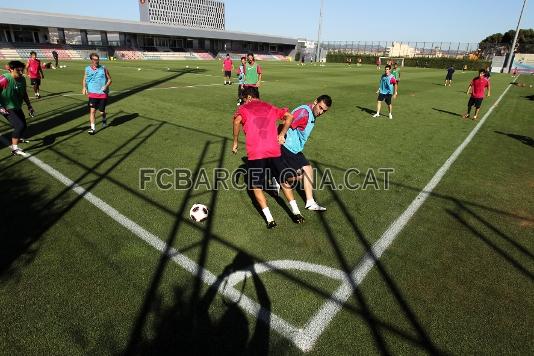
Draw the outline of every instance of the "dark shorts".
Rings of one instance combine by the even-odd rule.
[[[273,185],[271,180],[274,176],[280,182],[279,178],[284,168],[281,157],[274,158],[267,158],[252,160],[248,160],[246,165],[247,169],[247,185],[249,189],[255,188],[268,189],[272,189]]]
[[[478,98],[470,97],[468,104],[469,108],[470,107],[474,105],[477,109],[480,108],[483,100],[483,98]]]
[[[452,80],[452,74],[448,75],[450,74],[447,74],[445,80],[450,80],[448,81]]]
[[[37,86],[41,85],[41,79],[39,78],[30,78],[30,83],[33,87],[33,85],[37,85]]]
[[[19,138],[23,137],[25,130],[26,132],[27,125],[24,113],[21,109],[7,109],[9,115],[3,115],[8,121],[14,130],[12,134],[12,138]]]
[[[89,98],[89,102],[88,104],[90,108],[93,108],[101,112],[105,112],[105,110],[107,102],[107,98]]]
[[[281,147],[282,155],[282,161],[284,168],[289,169],[293,171],[294,175],[302,175],[302,168],[311,164],[306,158],[302,152],[296,153],[296,154],[292,152],[282,145]]]
[[[391,105],[392,94],[385,94],[379,93],[377,100],[378,101],[385,101],[387,105]]]
[[[232,75],[231,71],[224,71],[224,76],[227,77],[231,77],[231,73]]]

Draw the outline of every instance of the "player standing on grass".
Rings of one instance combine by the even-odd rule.
[[[313,103],[301,105],[291,112],[294,118],[289,130],[287,132],[285,142],[282,146],[282,158],[285,168],[289,168],[298,179],[303,179],[304,190],[306,198],[306,203],[305,208],[309,210],[320,211],[325,211],[326,209],[318,204],[313,197],[313,172],[311,164],[306,158],[303,153],[304,146],[309,138],[314,127],[317,118],[328,111],[332,104],[332,100],[330,96],[326,95],[320,95]]]
[[[394,76],[391,73],[391,67],[387,64],[385,68],[385,73],[382,75],[379,83],[379,87],[376,93],[379,94],[377,100],[377,112],[372,116],[377,118],[380,116],[381,104],[384,100],[388,106],[389,114],[389,119],[393,119],[392,112],[392,98],[397,98],[397,83]]]
[[[54,60],[54,67],[53,67],[54,69],[58,68],[59,57],[57,51],[53,50],[55,51],[52,51],[52,55]]]
[[[400,77],[401,73],[397,63],[394,63],[393,68],[391,71],[391,74],[394,76],[397,83],[397,90],[400,81]]]
[[[95,119],[96,110],[100,111],[102,118],[102,128],[106,127],[107,123],[105,110],[107,102],[109,87],[112,82],[109,72],[105,67],[99,64],[99,55],[91,52],[90,57],[92,64],[86,67],[82,83],[82,93],[88,96],[89,100],[90,116],[90,128],[87,132],[92,135],[96,134]]]
[[[262,74],[262,70],[260,66],[255,62],[254,53],[247,53],[247,62],[245,68],[245,77],[244,88],[253,88],[257,95],[255,96],[260,99],[259,88],[261,84]]]
[[[0,76],[0,113],[7,119],[14,130],[12,134],[11,143],[11,151],[13,155],[24,155],[23,150],[18,147],[19,142],[23,140],[22,138],[27,126],[24,113],[22,110],[22,103],[25,102],[31,116],[33,116],[34,112],[26,91],[26,82],[23,74],[25,67],[24,63],[17,61],[8,62],[9,72]]]
[[[36,98],[40,98],[40,90],[41,79],[44,79],[44,74],[43,70],[41,66],[41,60],[37,59],[37,55],[35,51],[30,51],[30,57],[26,65],[26,70],[27,74],[30,79],[30,83],[33,87],[34,93]]]
[[[453,75],[455,71],[454,67],[451,64],[451,66],[447,68],[447,72],[445,80],[445,86],[451,86],[453,78]]]
[[[484,68],[479,70],[479,75],[472,80],[467,90],[466,94],[471,94],[467,107],[467,113],[463,115],[465,119],[469,119],[472,106],[474,105],[476,109],[472,120],[477,120],[481,105],[484,97],[485,90],[487,87],[487,97],[491,97],[491,88],[490,81],[487,80],[485,76],[485,72]]]
[[[237,69],[238,83],[238,100],[237,104],[238,106],[242,104],[243,102],[242,91],[243,93],[245,79],[246,57],[242,56],[244,57],[241,57],[241,61],[240,64]]]
[[[225,81],[224,80],[224,85],[232,85],[231,78],[233,68],[233,64],[229,54],[227,54],[226,57],[223,62],[223,69]]]
[[[247,183],[264,215],[267,222],[267,228],[271,229],[277,225],[267,205],[267,201],[263,191],[267,188],[267,183],[270,178],[269,170],[273,172],[276,178],[279,180],[284,167],[281,158],[281,144],[285,144],[285,135],[292,122],[293,117],[286,108],[282,109],[262,101],[258,98],[256,90],[252,87],[246,87],[243,92],[245,103],[238,108],[233,120],[233,143],[232,152],[237,154],[238,142],[241,124],[246,137],[247,167]],[[295,223],[302,223],[304,220],[295,201],[291,187],[286,183],[282,183],[282,189],[290,205]],[[280,119],[285,123],[278,134],[277,123]]]

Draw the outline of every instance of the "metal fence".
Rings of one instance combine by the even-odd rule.
[[[479,52],[479,43],[447,42],[414,42],[392,41],[325,41],[321,43],[321,48],[323,52],[327,52],[334,51],[355,54],[396,57],[405,57],[409,58],[418,57],[447,57],[462,58],[467,55]]]

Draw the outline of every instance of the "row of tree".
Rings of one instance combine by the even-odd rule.
[[[515,30],[510,30],[504,33],[496,33],[489,36],[482,40],[479,45],[480,50],[485,54],[493,54],[502,55],[509,52],[515,35]],[[534,53],[534,29],[520,29],[515,52],[524,53]]]

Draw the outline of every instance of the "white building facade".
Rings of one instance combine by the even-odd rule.
[[[146,22],[176,26],[185,27],[206,29],[225,30],[225,15],[224,2],[212,0],[139,0],[140,18],[141,22]]]

